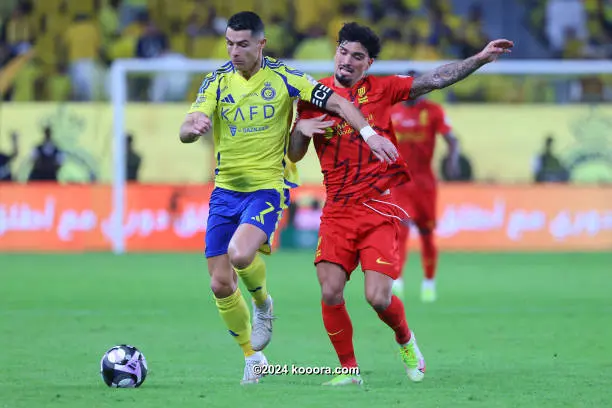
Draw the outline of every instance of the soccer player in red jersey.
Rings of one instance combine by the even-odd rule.
[[[433,233],[436,225],[437,181],[432,169],[432,163],[437,134],[443,135],[449,149],[449,174],[458,174],[458,150],[457,139],[453,136],[449,122],[443,109],[440,105],[421,97],[396,104],[391,110],[391,118],[401,156],[408,164],[412,178],[411,182],[400,185],[394,188],[393,194],[401,207],[406,209],[410,215],[411,221],[418,228],[421,244],[421,254],[424,277],[421,288],[421,299],[425,302],[436,301],[435,278],[438,254]],[[401,228],[399,248],[400,252],[399,266],[404,267],[406,259],[409,228]],[[401,276],[393,283],[393,292],[401,298],[403,294],[403,280]],[[418,77],[415,71],[411,71],[407,74],[414,78]]]
[[[365,297],[378,315],[394,332],[408,376],[413,381],[422,381],[425,370],[425,362],[417,344],[415,336],[408,326],[402,301],[391,293],[393,280],[399,277],[399,235],[409,215],[395,202],[389,189],[410,181],[410,174],[406,162],[400,158],[394,162],[389,163],[374,155],[364,141],[369,137],[359,133],[339,117],[329,114],[310,104],[299,103],[298,118],[292,133],[288,151],[288,158],[296,163],[304,156],[312,137],[321,164],[327,196],[321,219],[319,242],[315,257],[315,263],[322,294],[322,312],[324,325],[342,366],[346,368],[358,368],[352,339],[353,327],[346,309],[343,294],[346,283],[360,262],[365,275]],[[348,23],[340,30],[333,77],[324,78],[320,82],[356,105],[378,133],[397,144],[390,118],[390,107],[404,100],[414,99],[435,89],[441,89],[462,79],[510,49],[514,44],[507,40],[497,40],[490,43],[478,54],[465,60],[445,65],[416,78],[405,76],[375,77],[365,74],[381,50],[379,38],[368,28],[355,23]],[[331,385],[362,384],[361,375],[348,370],[325,383]]]

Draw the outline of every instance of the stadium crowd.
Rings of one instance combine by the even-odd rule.
[[[266,22],[267,54],[276,58],[308,60],[332,58],[335,48],[335,35],[346,20],[367,23],[379,33],[384,43],[380,60],[437,60],[467,57],[483,47],[489,38],[486,8],[502,7],[502,1],[438,0],[296,0],[278,1],[256,0],[3,0],[0,5],[0,64],[3,78],[0,87],[4,100],[27,101],[107,100],[109,95],[108,73],[110,65],[117,58],[212,59],[227,59],[224,32],[227,17],[240,10],[256,10]],[[612,20],[612,2],[601,0],[514,0],[507,2],[526,11],[524,20],[509,23],[527,28],[525,38],[541,43],[547,53],[544,58],[607,58],[611,56]],[[559,81],[549,77],[513,77],[501,82],[498,76],[479,76],[437,96],[446,101],[559,102]],[[201,75],[175,74],[169,75],[132,75],[129,82],[130,100],[162,102],[191,100],[194,96],[189,92],[201,79]],[[603,100],[609,97],[607,88],[612,82],[607,75],[579,79],[580,90],[573,98],[579,100]],[[572,92],[563,92],[564,97],[572,98]],[[508,80],[517,82],[511,88],[507,84]]]

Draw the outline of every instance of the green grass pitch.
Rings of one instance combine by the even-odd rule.
[[[363,275],[358,271],[349,283],[346,296],[355,331],[355,347],[364,380],[364,387],[321,388],[322,376],[269,376],[258,385],[243,387],[239,384],[244,366],[242,354],[222,325],[210,293],[205,260],[198,254],[138,254],[119,256],[108,254],[64,255],[0,255],[0,407],[161,407],[369,407],[404,406],[435,407],[612,407],[612,254],[447,254],[441,254],[438,283],[439,301],[425,306],[418,299],[421,272],[417,253],[413,255],[407,269],[406,310],[409,324],[415,331],[428,365],[424,382],[415,385],[406,378],[391,332],[363,300]],[[275,334],[266,354],[271,363],[307,366],[335,366],[337,361],[321,321],[319,292],[310,252],[280,252],[267,259],[270,292],[275,297]],[[107,389],[99,375],[99,360],[106,349],[121,342],[139,346],[149,362],[149,376],[140,389]]]

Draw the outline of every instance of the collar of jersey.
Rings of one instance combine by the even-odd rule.
[[[267,67],[266,61],[266,57],[264,56],[262,56],[262,61],[260,66],[260,70],[255,74],[248,80],[245,79],[235,68],[232,63],[232,67],[239,78],[246,82],[249,82]]]

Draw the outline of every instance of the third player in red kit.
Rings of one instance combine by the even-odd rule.
[[[455,175],[458,171],[458,155],[457,140],[452,134],[450,124],[441,106],[424,98],[420,98],[395,105],[391,111],[391,118],[396,135],[401,157],[408,163],[413,181],[396,187],[393,192],[395,199],[410,213],[411,221],[418,229],[421,242],[421,255],[424,274],[421,290],[421,299],[425,302],[436,301],[435,278],[438,255],[433,233],[436,225],[437,181],[432,168],[432,163],[437,136],[442,135],[448,144],[450,161],[448,172]],[[400,265],[404,266],[406,259],[409,228],[403,228],[400,237]],[[401,275],[394,283],[394,293],[401,296],[403,292],[403,282]],[[416,77],[416,73],[412,70],[409,75]]]
[[[351,275],[360,263],[365,276],[365,297],[380,319],[392,329],[409,379],[413,381],[422,381],[425,373],[425,362],[417,344],[415,336],[407,324],[403,302],[392,294],[393,280],[399,277],[401,268],[399,256],[400,236],[409,214],[395,201],[390,191],[394,187],[410,182],[409,164],[396,154],[396,141],[390,115],[391,106],[402,101],[414,99],[435,89],[441,89],[462,79],[498,56],[509,51],[513,44],[506,40],[494,40],[478,55],[459,62],[448,64],[417,78],[406,76],[375,77],[367,75],[367,71],[380,51],[380,40],[370,29],[355,23],[348,23],[340,30],[334,62],[334,76],[322,79],[321,83],[358,107],[371,126],[355,130],[340,118],[322,111],[316,103],[298,104],[298,120],[292,133],[288,151],[288,158],[295,163],[304,157],[312,137],[321,166],[327,195],[321,218],[319,241],[315,256],[315,263],[321,290],[321,303],[323,323],[342,367],[358,368],[353,345],[353,327],[345,305],[344,288]],[[362,383],[361,376],[352,369],[336,376],[324,384],[333,386]],[[388,154],[375,154],[372,149],[385,143],[392,144],[393,149],[384,149]]]

